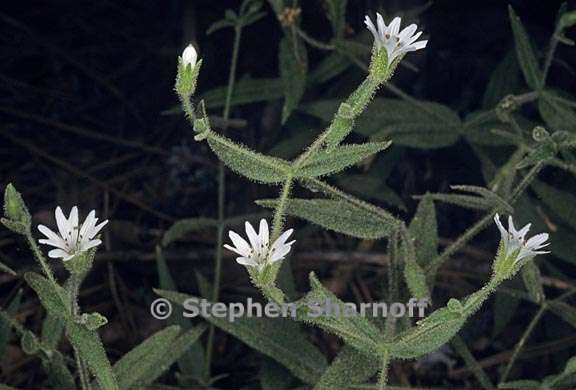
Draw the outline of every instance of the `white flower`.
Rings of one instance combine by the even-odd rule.
[[[181,57],[182,59],[182,64],[186,67],[189,63],[193,69],[196,64],[197,60],[197,52],[193,45],[189,44],[184,50]]]
[[[374,37],[377,51],[384,47],[387,53],[389,65],[397,58],[408,52],[419,50],[426,47],[428,40],[416,41],[420,36],[422,32],[415,33],[418,28],[416,24],[412,24],[400,31],[401,17],[395,17],[388,27],[385,23],[381,14],[377,13],[377,29],[368,15],[365,18],[365,24]]]
[[[97,225],[97,220],[94,209],[90,212],[81,227],[79,226],[78,209],[75,205],[70,212],[69,218],[65,217],[60,207],[56,208],[55,214],[59,235],[43,225],[38,226],[39,231],[45,235],[48,239],[40,239],[39,243],[56,247],[47,254],[51,258],[61,258],[65,261],[69,260],[78,254],[101,244],[102,240],[94,238],[108,222],[108,220],[104,221]]]
[[[291,251],[291,246],[295,241],[285,242],[292,233],[293,229],[287,230],[278,237],[270,247],[269,242],[269,229],[266,220],[262,219],[260,222],[258,235],[252,226],[249,222],[245,222],[246,233],[248,237],[249,243],[239,235],[233,231],[229,231],[229,236],[234,246],[226,244],[223,246],[241,256],[235,259],[240,264],[255,267],[260,271],[267,265],[283,259]]]
[[[542,254],[551,253],[548,251],[540,251],[539,249],[544,248],[550,244],[545,242],[548,240],[549,235],[546,233],[541,233],[534,236],[526,241],[525,237],[530,228],[531,224],[528,224],[518,231],[515,229],[511,215],[508,220],[508,230],[505,229],[500,220],[500,216],[496,213],[494,220],[501,234],[501,239],[503,244],[503,248],[506,258],[515,253],[517,253],[515,263],[524,258],[532,257],[538,254]]]

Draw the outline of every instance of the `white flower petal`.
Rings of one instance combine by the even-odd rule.
[[[243,238],[233,231],[229,231],[229,236],[231,240],[235,247],[234,251],[239,254],[246,257],[249,257],[252,251],[250,246]]]
[[[267,250],[269,246],[269,229],[267,221],[265,219],[261,219],[259,226],[259,237],[260,243],[263,248],[263,249]]]
[[[93,229],[97,220],[95,217],[95,210],[92,210],[88,215],[82,225],[80,229],[79,235],[81,239],[85,238],[87,236],[87,232]]]
[[[250,222],[246,221],[245,224],[245,229],[251,246],[253,250],[257,253],[261,253],[261,244],[259,235],[256,232]]]
[[[38,241],[42,244],[46,244],[49,245],[66,250],[67,248],[66,244],[63,239],[50,229],[43,225],[38,225],[38,228],[41,233],[45,235],[49,239],[41,239]]]
[[[57,225],[60,235],[63,239],[67,239],[69,235],[70,230],[70,225],[68,220],[64,215],[62,210],[60,206],[58,206],[55,211],[55,216]]]
[[[252,266],[257,267],[258,265],[252,258],[246,257],[237,257],[236,260],[236,262],[242,265],[248,266]]]
[[[86,233],[86,237],[89,239],[93,239],[109,221],[110,220],[106,220],[88,230]],[[94,223],[98,220],[96,219],[95,219]]]
[[[67,252],[61,249],[53,249],[48,252],[48,256],[51,258],[66,258],[70,255]]]
[[[100,245],[103,242],[99,239],[94,239],[96,240],[90,240],[85,243],[81,246],[80,251],[85,251]]]
[[[548,240],[549,236],[547,233],[541,233],[532,237],[526,242],[525,246],[532,249],[538,249],[545,246],[549,245],[549,243],[545,244],[544,243]]]

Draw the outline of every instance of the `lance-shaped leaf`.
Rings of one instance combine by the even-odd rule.
[[[478,310],[496,287],[498,282],[491,280],[486,286],[465,298],[462,303],[456,299],[450,299],[446,306],[435,311],[424,319],[417,322],[417,326],[406,331],[398,335],[391,345],[390,352],[393,357],[400,358],[415,358],[426,354],[436,350],[449,341],[462,327],[470,316],[477,310]]]
[[[279,99],[283,96],[282,88],[283,84],[281,79],[246,79],[237,81],[234,87],[234,93],[232,96],[231,104],[235,106],[239,105],[272,100]],[[227,86],[217,88],[209,91],[202,95],[201,99],[205,101],[206,108],[211,109],[224,107],[228,88]]]
[[[560,374],[548,376],[544,379],[543,383],[539,389],[547,388],[554,389],[563,389],[574,388],[574,385],[576,385],[576,356],[570,358],[566,364],[564,370]]]
[[[377,142],[373,143],[369,143],[353,145],[343,145],[335,147],[327,151],[322,151],[315,154],[297,172],[298,177],[310,178],[333,174],[343,170],[360,162],[368,157],[385,149],[392,143],[390,142]]]
[[[95,375],[99,385],[102,390],[120,390],[112,371],[112,368],[97,333],[88,329],[83,325],[76,323],[71,317],[69,309],[64,298],[66,295],[65,290],[58,286],[53,284],[43,276],[30,272],[25,274],[25,279],[29,285],[33,288],[39,297],[42,304],[49,313],[56,316],[65,321],[66,335],[74,347],[79,351],[80,355],[86,362],[91,372]]]
[[[523,25],[511,6],[509,6],[509,14],[515,41],[516,53],[518,61],[528,85],[537,91],[540,87],[541,73],[535,54],[531,45],[529,37],[525,30]]]
[[[96,378],[101,390],[120,390],[111,366],[99,337],[95,330],[89,330],[83,325],[75,323],[72,319],[66,322],[66,335],[70,342],[78,351],[81,357],[87,364],[91,372]]]
[[[481,210],[496,210],[511,214],[513,210],[512,206],[501,197],[495,193],[485,188],[476,186],[464,185],[451,186],[452,189],[477,194],[478,196],[455,194],[433,193],[425,195],[432,200],[436,200],[456,205],[467,208]]]
[[[395,144],[427,149],[449,146],[456,142],[462,129],[462,123],[456,112],[445,106],[436,103],[420,101],[410,102],[388,99],[376,99],[357,120],[355,131],[364,135],[370,136],[371,140],[378,141],[385,139],[391,139]]]
[[[53,315],[61,319],[71,319],[70,310],[65,299],[67,295],[66,291],[62,287],[53,284],[46,278],[36,273],[31,272],[27,272],[24,277],[29,286],[36,292],[44,308]]]
[[[369,212],[351,203],[342,200],[320,199],[288,199],[286,210],[287,214],[301,218],[328,229],[354,237],[366,239],[377,239],[389,236],[396,229],[397,223],[395,218],[391,215],[387,218]],[[275,208],[277,204],[278,200],[259,200],[255,202],[262,206],[270,208]]]
[[[0,356],[4,356],[4,353],[12,335],[12,326],[7,320],[0,316]],[[5,311],[8,316],[13,317],[17,312],[21,302],[22,294],[22,290],[19,290],[17,294],[10,302]]]
[[[418,264],[423,265],[428,264],[431,260],[437,256],[438,240],[438,231],[435,208],[433,200],[428,196],[424,195],[418,206],[417,210],[409,226],[409,232],[414,241],[416,257]]]
[[[295,322],[282,318],[260,318],[244,316],[240,318],[236,318],[233,322],[219,316],[209,316],[204,318],[222,330],[236,337],[251,347],[283,364],[297,377],[307,383],[315,383],[319,378],[326,368],[327,364],[325,359],[321,352],[308,341]],[[186,300],[193,297],[178,292],[159,290],[154,290],[157,294],[182,306]]]
[[[522,277],[526,288],[534,302],[541,303],[545,299],[545,295],[543,287],[541,274],[538,266],[535,261],[528,261],[521,270]]]
[[[362,352],[369,355],[378,356],[383,352],[384,345],[382,341],[385,338],[378,328],[365,317],[373,313],[360,313],[356,311],[355,304],[347,304],[338,299],[335,295],[324,287],[312,271],[309,278],[310,279],[311,291],[299,301],[298,318],[303,321],[317,326],[340,337],[348,344]]]
[[[282,38],[279,48],[279,58],[280,74],[283,85],[285,100],[282,115],[282,123],[285,123],[291,113],[298,105],[305,91],[307,71],[307,53],[304,45],[302,41],[288,34]]]
[[[345,389],[349,388],[352,384],[358,384],[366,381],[376,373],[379,367],[377,360],[370,356],[365,354],[350,346],[346,345],[340,351],[329,367],[326,370],[313,390],[322,390]]]
[[[347,0],[327,0],[325,4],[327,15],[332,25],[333,33],[335,37],[340,38],[344,36],[345,29],[346,25],[345,26],[346,10]]]
[[[182,334],[179,326],[170,326],[154,334],[140,344],[125,355],[114,365],[113,369],[118,379],[118,383],[122,389],[138,389],[150,384],[164,372],[189,349],[191,345],[197,341],[200,336],[206,329],[206,325],[204,324]]]
[[[418,263],[416,256],[416,250],[414,244],[414,239],[403,225],[401,232],[402,239],[400,249],[401,256],[404,263],[404,279],[412,296],[419,299],[426,299],[430,297],[430,293],[426,281],[426,274],[423,268]]]
[[[573,194],[556,188],[539,180],[535,180],[531,185],[532,189],[536,192],[541,201],[556,214],[557,218],[561,220],[571,227],[576,229],[576,203],[576,198]]]
[[[282,182],[285,178],[290,167],[288,163],[281,159],[267,156],[253,151],[242,145],[237,144],[226,138],[210,131],[207,135],[208,142],[211,148],[217,155],[224,164],[237,173],[255,181],[265,183],[275,183]]]
[[[572,131],[576,130],[576,112],[568,103],[565,99],[560,98],[557,94],[549,90],[540,92],[538,103],[539,112],[546,123],[552,128],[556,130]],[[570,102],[573,106],[575,102]]]

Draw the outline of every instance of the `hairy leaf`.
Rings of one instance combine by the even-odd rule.
[[[310,178],[315,177],[333,174],[358,163],[370,156],[387,148],[392,142],[378,142],[376,143],[371,143],[352,145],[344,145],[338,146],[328,151],[321,151],[316,154],[297,171],[297,176]]]
[[[285,101],[282,114],[282,123],[285,123],[291,113],[298,105],[304,93],[306,85],[307,67],[307,54],[304,44],[300,40],[295,38],[290,35],[287,35],[282,38],[279,48],[279,59],[280,73],[284,91]]]
[[[313,324],[323,329],[340,337],[347,343],[365,354],[377,356],[382,353],[382,345],[383,335],[378,328],[363,315],[356,312],[346,313],[353,309],[340,300],[331,292],[322,285],[313,272],[309,276],[311,291],[303,298],[299,301],[300,305],[298,314],[300,319],[305,322]]]
[[[393,216],[386,218],[376,215],[358,207],[351,203],[342,200],[320,199],[290,199],[287,204],[286,213],[304,219],[328,229],[354,237],[368,239],[376,239],[386,237],[392,233],[396,227],[397,222]],[[277,200],[260,200],[255,202],[263,207],[274,208],[277,204]]]
[[[215,133],[211,133],[208,137],[208,142],[210,146],[224,164],[237,173],[255,181],[265,183],[275,183],[282,182],[286,176],[289,169],[289,165],[286,161],[276,158],[267,156],[250,150],[246,147],[235,143],[230,140]]]
[[[528,85],[535,90],[539,90],[542,76],[535,54],[531,45],[530,40],[520,20],[510,5],[509,8],[509,14],[515,41],[516,53],[518,61]]]
[[[297,324],[290,320],[283,318],[260,318],[244,316],[232,322],[225,318],[218,318],[214,316],[209,316],[204,318],[219,328],[236,337],[251,347],[283,364],[296,376],[307,383],[316,383],[328,364],[320,351],[309,342],[300,330]],[[155,290],[157,294],[183,306],[185,300],[192,297],[188,295],[171,291]]]
[[[176,222],[165,232],[162,238],[162,246],[166,247],[170,244],[181,239],[190,233],[210,227],[215,227],[218,225],[218,221],[216,219],[206,218],[190,218],[186,219],[183,219]]]

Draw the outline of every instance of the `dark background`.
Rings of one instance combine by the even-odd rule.
[[[111,221],[95,270],[88,280],[82,300],[87,307],[104,312],[112,322],[102,335],[109,354],[114,360],[162,325],[151,319],[146,310],[158,282],[153,253],[163,231],[179,218],[216,215],[216,158],[204,145],[193,142],[191,129],[177,108],[178,102],[173,87],[178,55],[189,42],[194,42],[204,62],[198,84],[198,95],[227,84],[233,36],[229,28],[207,36],[206,30],[224,15],[226,8],[238,9],[237,1],[4,1],[0,7],[0,190],[10,181],[21,192],[36,221],[51,225],[54,206],[61,205],[67,210],[77,203],[84,217],[92,207]],[[392,81],[410,96],[449,105],[463,117],[482,106],[484,92],[493,70],[514,47],[508,16],[508,3],[515,8],[537,48],[546,48],[560,1],[348,1],[349,38],[364,30],[363,16],[385,8],[388,15],[415,8],[423,10],[416,20],[429,41],[427,48],[406,58],[413,68],[401,67]],[[389,166],[387,182],[407,207],[391,209],[400,216],[412,216],[417,203],[411,196],[429,191],[446,191],[454,183],[483,184],[480,163],[465,142],[435,150],[401,149]],[[263,152],[311,122],[297,111],[283,128],[280,124],[282,100],[234,107],[230,118],[246,120],[244,128],[230,130],[232,136]],[[238,66],[238,78],[278,78],[277,50],[282,31],[270,7],[265,3],[266,17],[244,30]],[[198,232],[166,256],[183,291],[195,291],[195,270],[211,279],[214,231]],[[250,380],[244,368],[252,371],[255,358],[238,361],[249,349],[219,333],[214,372],[232,374],[220,383],[230,389]],[[275,194],[273,190],[230,174],[227,178],[227,215],[262,211],[252,201]],[[4,262],[20,272],[35,265],[25,245],[4,228],[0,232],[0,254]],[[308,88],[303,101],[344,97],[363,75],[353,69],[321,86]],[[575,91],[574,48],[560,46],[548,82],[567,91]],[[320,1],[303,1],[302,28],[317,40],[328,41],[332,33]],[[4,373],[0,377],[18,384],[29,375],[42,377],[37,362],[30,361],[14,346],[3,360]],[[442,237],[455,237],[477,219],[477,214],[440,206],[437,210]],[[226,299],[253,293],[244,272],[229,256],[225,258],[223,292]],[[297,251],[321,247],[352,249],[355,241],[310,229],[310,237],[302,238]],[[475,382],[468,374],[446,378],[444,368],[421,375],[424,385],[461,385]],[[520,377],[531,377],[534,366],[543,373],[557,372],[561,366],[545,355],[546,359],[523,361]],[[20,278],[0,274],[0,307],[10,300],[23,283]],[[329,275],[331,265],[320,262],[307,263],[295,261],[297,282],[305,286],[304,276],[312,268]],[[18,318],[37,330],[42,316],[38,302],[30,301]],[[483,341],[481,333],[492,324],[488,313],[476,319],[477,344]],[[311,70],[323,59],[326,53],[308,47]],[[499,348],[477,348],[479,359],[497,355]],[[337,343],[333,339],[321,345],[329,356],[334,356]],[[526,324],[519,314],[520,324],[508,331],[516,339]],[[550,340],[550,334],[540,329],[536,341]],[[518,71],[517,84],[522,91],[523,81]],[[345,285],[334,289],[349,295]],[[495,242],[495,230],[485,235]],[[383,89],[380,96],[394,96]],[[209,114],[220,117],[220,109]],[[527,117],[536,115],[528,109]],[[61,265],[54,265],[64,275]]]

